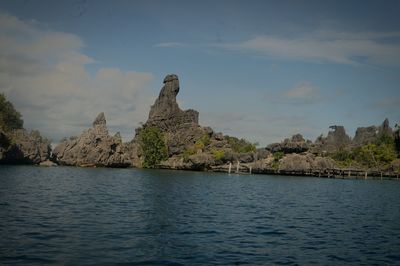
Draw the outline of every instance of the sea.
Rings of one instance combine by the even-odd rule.
[[[243,175],[220,173],[162,170],[94,168],[19,166],[2,166],[0,168],[0,265],[400,265],[400,180],[349,180],[291,176]]]

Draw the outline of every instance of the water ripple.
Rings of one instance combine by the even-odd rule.
[[[230,176],[225,174],[152,170],[71,168],[67,167],[46,168],[23,166],[0,166],[0,265],[46,265],[244,265],[371,265],[399,264],[400,232],[400,182],[387,181],[379,182],[367,180],[339,180],[297,177],[257,176]]]

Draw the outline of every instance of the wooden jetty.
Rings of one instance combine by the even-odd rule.
[[[325,178],[348,179],[390,179],[399,180],[399,172],[393,172],[373,170],[365,170],[350,168],[342,168],[320,169],[310,169],[307,171],[286,171],[277,169],[269,168],[263,168],[261,169],[254,167],[250,164],[240,164],[238,161],[236,164],[235,174],[258,174],[281,175],[304,176],[309,176]],[[229,164],[216,166],[211,168],[211,170],[217,172],[221,172],[232,173],[232,163]]]

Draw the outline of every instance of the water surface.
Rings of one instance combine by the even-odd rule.
[[[47,264],[84,265],[262,265],[270,264],[293,265],[365,265],[400,264],[400,182],[395,180],[344,180],[260,175],[244,176],[199,172],[125,169],[102,169],[63,167],[44,168],[29,166],[0,166],[0,265],[43,265]]]

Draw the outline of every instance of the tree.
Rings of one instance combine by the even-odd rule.
[[[233,150],[238,153],[242,153],[255,152],[256,150],[256,145],[251,143],[248,141],[244,139],[239,139],[235,137],[227,136],[225,136],[225,138]]]
[[[21,118],[21,114],[16,110],[15,109],[12,103],[8,101],[3,93],[0,93],[0,129],[2,129],[5,131],[9,131],[15,129],[19,129],[23,127],[23,121]]]
[[[396,148],[397,154],[400,155],[400,125],[396,124],[395,127],[395,132],[394,136]]]
[[[139,136],[139,144],[144,158],[143,163],[143,167],[148,168],[153,168],[162,161],[168,158],[166,145],[164,139],[162,132],[158,128],[154,127],[145,127],[140,131]]]

